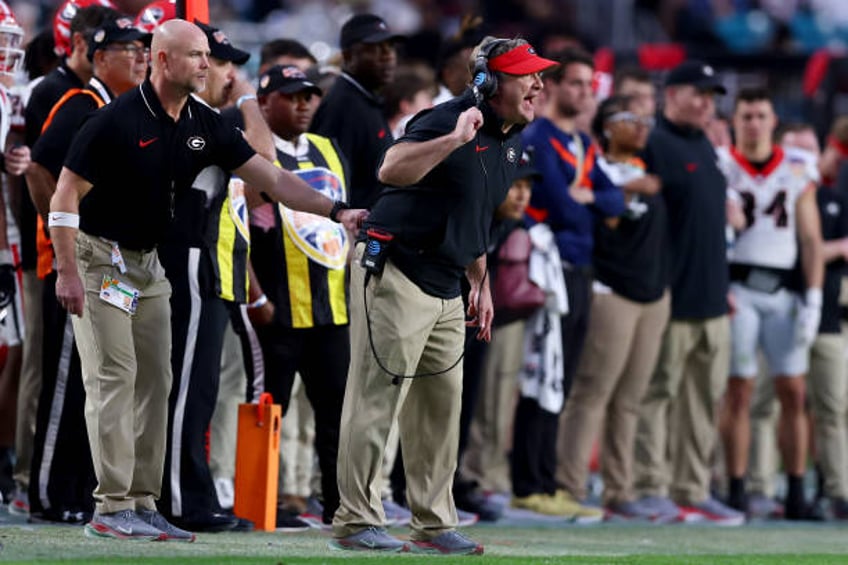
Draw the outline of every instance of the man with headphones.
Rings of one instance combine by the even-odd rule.
[[[341,504],[334,518],[332,547],[341,549],[463,554],[481,554],[484,547],[454,531],[457,520],[451,488],[457,461],[465,319],[460,291],[461,276],[466,275],[471,285],[468,313],[480,339],[489,340],[493,313],[485,260],[493,211],[504,199],[521,153],[520,129],[534,118],[534,100],[543,87],[540,72],[557,64],[538,56],[525,39],[499,40],[488,37],[473,51],[473,85],[461,96],[419,114],[408,124],[405,135],[387,149],[377,175],[384,187],[358,237],[351,269],[351,360],[342,414],[338,475]],[[398,418],[406,474],[408,502],[413,516],[409,544],[386,534],[382,507],[375,495],[384,450],[395,413]]]

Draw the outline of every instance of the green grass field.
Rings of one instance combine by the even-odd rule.
[[[0,563],[230,564],[298,565],[331,563],[376,564],[392,561],[405,565],[463,563],[474,560],[503,564],[530,564],[737,565],[848,565],[848,530],[845,526],[768,524],[731,528],[686,525],[640,526],[625,524],[606,524],[592,527],[558,526],[517,527],[477,526],[463,531],[486,545],[483,557],[438,557],[407,555],[379,555],[333,551],[327,547],[327,534],[312,532],[301,534],[258,533],[201,535],[194,544],[113,541],[85,538],[80,528],[16,525],[0,526]],[[405,530],[393,530],[394,534],[403,537]]]

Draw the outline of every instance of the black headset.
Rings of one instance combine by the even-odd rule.
[[[498,83],[496,75],[489,70],[488,63],[493,49],[499,45],[506,44],[510,40],[502,39],[495,39],[482,46],[479,50],[475,60],[472,79],[472,88],[479,104],[484,99],[492,98],[497,90]]]

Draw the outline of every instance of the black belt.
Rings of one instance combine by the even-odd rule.
[[[786,288],[791,286],[793,274],[793,270],[742,264],[734,264],[729,265],[730,280],[741,284],[751,289],[771,294],[782,288]]]

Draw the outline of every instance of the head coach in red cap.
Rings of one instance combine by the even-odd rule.
[[[557,64],[541,57],[522,39],[505,40],[486,38],[472,53],[473,83],[461,96],[414,116],[403,135],[386,151],[377,175],[384,186],[359,237],[351,267],[351,361],[342,415],[338,475],[341,503],[333,521],[334,548],[462,554],[482,553],[483,546],[455,532],[457,517],[451,489],[457,458],[465,326],[460,281],[466,275],[471,285],[469,314],[478,328],[477,339],[489,340],[493,313],[485,262],[489,231],[495,209],[504,200],[522,152],[519,130],[534,118],[534,100],[543,87],[540,72]],[[387,534],[376,484],[392,420],[398,415],[412,521],[411,540],[408,544]]]

